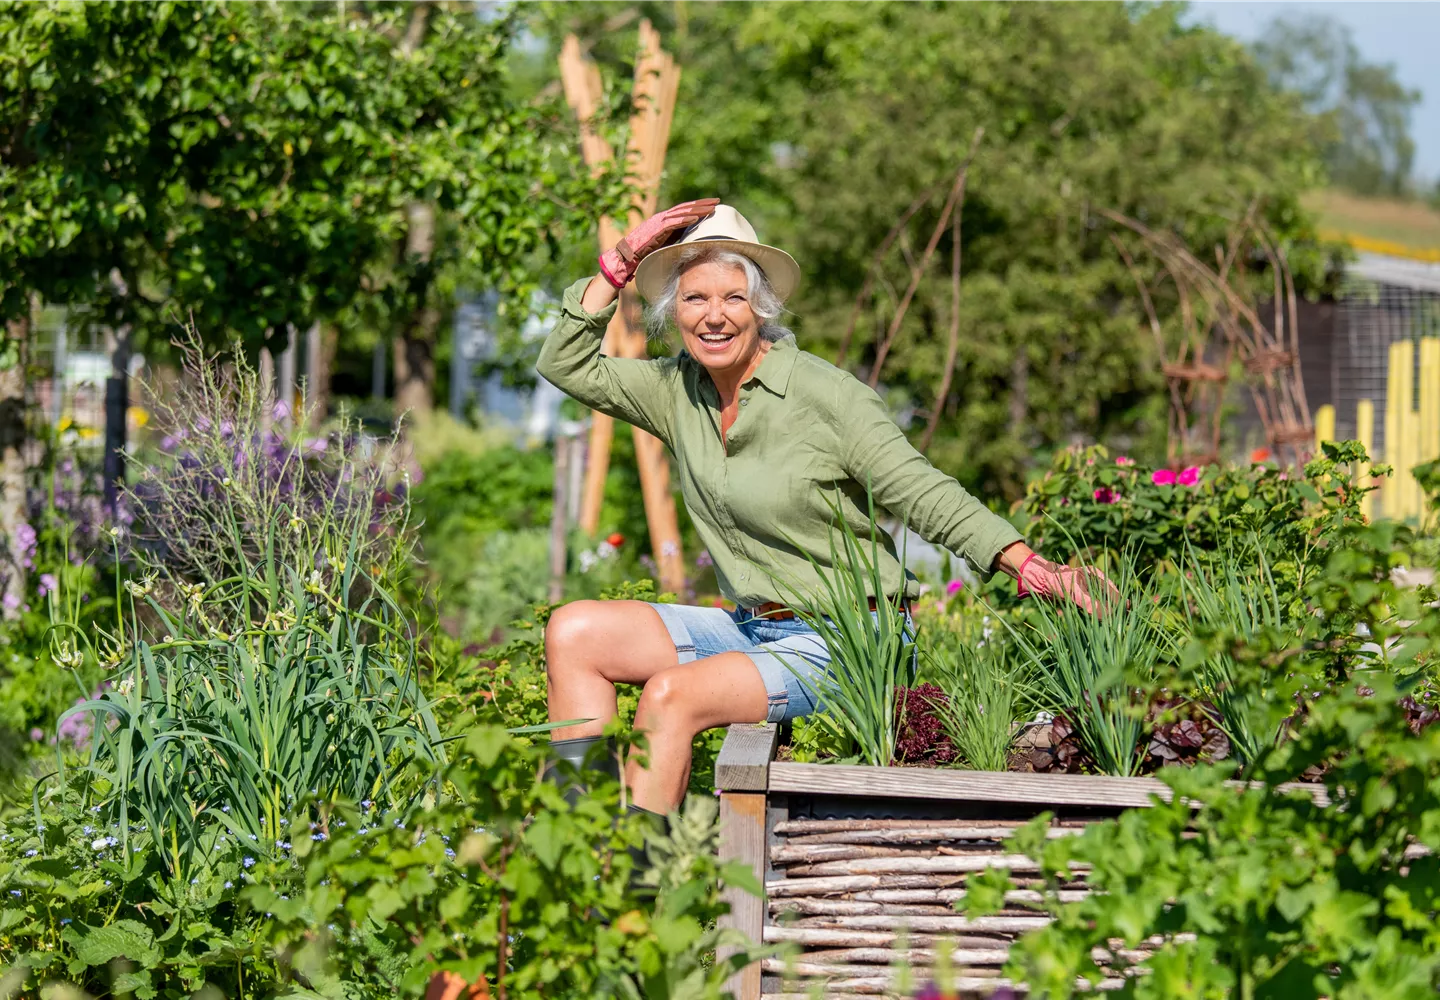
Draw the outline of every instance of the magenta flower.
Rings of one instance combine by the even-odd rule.
[[[1153,472],[1151,478],[1154,485],[1174,485],[1176,481],[1176,475],[1173,470],[1165,469],[1158,469]]]
[[[1178,484],[1187,487],[1196,485],[1200,477],[1200,469],[1195,466],[1191,466],[1182,470],[1177,479]]]
[[[1112,504],[1116,502],[1118,498],[1118,494],[1108,487],[1100,487],[1095,490],[1093,495],[1095,501],[1104,504]]]
[[[1115,460],[1116,466],[1126,467],[1135,465],[1136,463],[1134,459],[1127,456],[1118,456]]]
[[[44,733],[42,729],[38,727],[32,727],[29,733],[30,739],[34,742],[41,742],[44,737]]]
[[[959,579],[952,579],[946,583],[946,590],[947,596],[953,596],[961,591],[965,585],[963,580]]]

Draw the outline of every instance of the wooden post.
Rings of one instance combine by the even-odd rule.
[[[280,419],[282,426],[288,427],[293,424],[292,419],[295,402],[294,398],[297,379],[297,333],[293,324],[287,324],[287,345],[281,352],[278,359],[276,400],[285,407]]]
[[[578,443],[562,430],[557,430],[554,440],[553,492],[552,496],[553,506],[550,530],[550,577],[548,598],[551,603],[561,601],[564,593],[564,582],[567,560],[567,498],[569,479],[569,467],[573,446]]]
[[[778,737],[778,728],[773,724],[764,723],[756,725],[731,725],[716,761],[715,782],[720,795],[720,826],[719,857],[721,862],[738,860],[751,867],[758,882],[763,886],[767,867],[766,792],[769,770]],[[740,931],[758,946],[763,938],[766,900],[735,887],[725,887],[722,897],[730,906],[729,913],[719,918],[718,926]],[[759,1000],[761,987],[761,964],[753,963],[733,975],[725,984],[737,1000]],[[717,958],[721,960],[733,953],[733,949],[717,949]]]
[[[1373,466],[1375,457],[1374,444],[1374,410],[1373,401],[1369,399],[1357,400],[1356,411],[1356,438],[1364,448],[1370,460],[1360,472],[1360,485],[1368,488],[1373,486]],[[1374,495],[1368,492],[1361,499],[1360,510],[1363,517],[1368,521],[1373,517]]]
[[[631,119],[627,161],[640,189],[627,221],[632,227],[656,211],[659,185],[678,86],[679,70],[672,57],[661,50],[659,35],[646,20],[640,24],[640,56],[637,60],[633,93],[636,109]],[[663,589],[678,592],[684,587],[684,567],[676,512],[663,445],[646,432],[635,429],[636,452],[652,548]],[[581,123],[582,156],[596,172],[613,157],[613,151],[589,124],[598,108],[603,86],[596,66],[583,60],[578,39],[572,34],[565,39],[559,60],[564,93]],[[593,413],[580,518],[581,529],[591,536],[597,531],[614,430],[611,417]],[[605,334],[602,350],[615,357],[646,358],[646,338],[638,301],[627,289]],[[601,249],[613,247],[624,234],[614,221],[603,217],[599,229]]]

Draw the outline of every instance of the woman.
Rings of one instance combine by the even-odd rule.
[[[972,566],[1016,578],[1022,591],[1089,604],[1088,587],[1079,572],[1038,557],[1012,528],[914,450],[875,392],[849,374],[798,348],[793,334],[775,322],[800,279],[799,267],[787,253],[759,243],[749,223],[732,208],[707,198],[675,206],[648,219],[600,258],[600,273],[566,290],[560,322],[545,342],[537,367],[542,376],[579,401],[658,436],[674,454],[684,502],[713,560],[721,591],[737,610],[619,601],[576,601],[557,610],[545,630],[551,720],[592,720],[554,731],[556,754],[580,764],[616,711],[615,683],[643,684],[635,725],[649,736],[648,769],[631,759],[624,775],[636,807],[664,814],[680,803],[688,780],[693,737],[705,729],[728,724],[792,719],[816,710],[808,678],[826,666],[825,644],[780,604],[785,594],[816,591],[819,581],[810,560],[828,566],[834,503],[858,535],[869,533],[865,491],[924,538],[965,556]],[[620,290],[633,279],[651,306],[651,318],[678,326],[685,348],[678,357],[644,360],[608,358],[598,352]],[[888,536],[880,556],[885,593],[870,596],[904,605],[917,594],[915,579],[904,574]]]

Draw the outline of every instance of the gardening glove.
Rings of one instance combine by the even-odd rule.
[[[677,232],[695,224],[710,215],[719,202],[719,198],[706,198],[679,204],[647,219],[620,240],[615,247],[600,254],[599,261],[602,275],[617,289],[623,288],[632,278],[641,260],[656,250],[666,245]]]
[[[1032,552],[1021,565],[1017,581],[1017,593],[1021,598],[1032,594],[1052,600],[1067,599],[1089,613],[1104,613],[1106,604],[1119,600],[1119,590],[1095,567],[1077,568],[1055,563]]]

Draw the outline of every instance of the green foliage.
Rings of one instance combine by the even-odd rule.
[[[923,675],[943,689],[947,700],[933,704],[948,738],[969,768],[1001,772],[1008,769],[1010,750],[1020,725],[1032,714],[1037,701],[1033,686],[1034,662],[1021,656],[1004,628],[987,615],[954,630],[931,630],[922,636],[930,640],[922,655]]]
[[[5,4],[0,19],[0,134],[0,200],[16,209],[0,218],[0,271],[6,274],[2,312],[13,317],[34,290],[51,302],[91,305],[105,318],[158,332],[170,307],[191,316],[208,337],[233,330],[253,348],[273,332],[352,308],[408,320],[439,279],[462,273],[477,285],[497,283],[522,295],[531,284],[525,266],[558,223],[591,222],[590,207],[606,205],[615,178],[590,179],[571,144],[551,141],[555,104],[513,101],[502,66],[516,25],[512,17],[484,18],[444,5],[238,4],[206,1],[159,5]],[[440,218],[431,253],[404,246],[414,202],[429,204]]]
[[[1125,970],[1134,962],[1150,974],[1128,977],[1117,995],[1133,997],[1429,997],[1440,972],[1440,945],[1432,915],[1440,904],[1440,785],[1440,726],[1412,734],[1397,699],[1406,689],[1372,673],[1363,693],[1349,687],[1313,705],[1293,741],[1267,755],[1260,785],[1241,789],[1223,783],[1228,767],[1173,769],[1164,774],[1174,798],[1091,826],[1083,836],[1045,843],[1038,828],[1015,840],[1015,848],[1042,861],[1053,924],[1019,941],[1008,971],[1047,997],[1072,997],[1077,977],[1095,982],[1103,977],[1092,947],[1110,968]],[[1086,880],[1095,891],[1081,902],[1061,905],[1051,893],[1076,862],[1090,865]],[[1277,789],[1321,761],[1327,765],[1323,786],[1331,805],[1318,805],[1308,794]],[[1161,942],[1149,958],[1122,957],[1154,935]],[[997,904],[983,893],[970,896],[976,914]],[[1429,850],[1423,857],[1406,857],[1417,846]],[[1434,615],[1423,628],[1433,642]]]
[[[1150,470],[1123,456],[1112,459],[1104,446],[1066,449],[1056,455],[1049,470],[1029,485],[1022,507],[1029,518],[1026,534],[1032,545],[1050,552],[1072,548],[1077,541],[1092,553],[1132,551],[1139,565],[1171,567],[1183,565],[1188,552],[1223,553],[1230,538],[1257,536],[1265,541],[1275,575],[1290,586],[1303,586],[1307,572],[1324,563],[1327,548],[1341,526],[1360,521],[1359,502],[1370,488],[1353,486],[1368,458],[1358,442],[1326,443],[1322,454],[1307,464],[1303,478],[1266,462],[1242,466],[1218,465],[1193,470],[1193,485],[1154,482],[1171,470]]]
[[[131,994],[139,1000],[182,1000],[208,984],[235,999],[259,996],[262,985],[275,983],[280,972],[259,931],[263,918],[239,898],[246,880],[282,876],[289,863],[274,866],[261,855],[222,850],[184,879],[167,871],[154,839],[147,831],[134,836],[128,856],[118,849],[120,828],[105,823],[77,797],[52,786],[39,791],[39,822],[30,816],[8,817],[0,825],[0,964],[7,968],[2,987],[11,996],[43,996],[51,983],[73,983],[95,996]]]
[[[963,223],[963,285],[957,374],[947,399],[935,400],[946,357],[950,296],[948,267],[935,266],[923,280],[882,374],[898,409],[944,410],[930,458],[970,486],[1018,498],[1034,451],[1081,435],[1104,439],[1158,417],[1163,384],[1133,284],[1096,213],[1100,207],[1122,211],[1201,249],[1215,245],[1256,195],[1304,290],[1323,284],[1328,259],[1298,198],[1322,173],[1311,143],[1311,120],[1294,98],[1275,89],[1240,42],[1193,21],[1180,5],[943,3],[640,4],[684,67],[661,202],[717,195],[747,214],[765,241],[789,249],[806,271],[792,319],[804,347],[834,357],[873,253],[913,200],[932,190],[911,223],[912,256],[918,257],[977,125],[987,132],[969,173]],[[553,42],[572,28],[619,80],[627,79],[635,29],[607,4],[551,4],[541,10]],[[847,361],[864,369],[909,277],[907,256],[897,245],[881,272],[875,304],[859,316]],[[936,257],[950,260],[949,236],[943,236]]]
[[[721,982],[749,956],[744,952],[708,967],[698,957],[722,942],[739,940],[711,926],[723,909],[717,894],[720,878],[759,892],[744,866],[716,867],[714,804],[693,801],[674,828],[651,847],[649,869],[637,880],[630,850],[640,845],[647,820],[633,815],[616,823],[618,784],[601,781],[570,810],[556,785],[540,778],[542,751],[527,748],[495,727],[471,731],[457,760],[444,774],[452,795],[431,808],[379,823],[346,808],[323,811],[306,863],[305,884],[292,894],[258,883],[244,894],[256,907],[275,914],[270,933],[295,970],[297,984],[324,996],[382,996],[418,992],[436,969],[450,970],[472,983],[484,976],[511,997],[718,997]],[[390,955],[402,958],[393,973],[386,963]]]
[[[1145,700],[1155,691],[1156,664],[1168,642],[1149,594],[1138,578],[1134,558],[1122,558],[1110,576],[1118,592],[1113,598],[1092,580],[1089,591],[1100,612],[1093,613],[1072,602],[1036,602],[1036,629],[1011,629],[1022,655],[1032,662],[1036,686],[1051,709],[1061,711],[1102,774],[1136,775],[1144,761]]]
[[[870,608],[871,599],[885,596],[879,554],[879,536],[872,499],[870,510],[870,554],[848,523],[837,512],[830,539],[829,571],[811,556],[810,561],[824,588],[819,594],[799,594],[779,580],[782,590],[791,592],[789,601],[798,617],[820,636],[831,657],[826,669],[811,676],[800,675],[803,683],[811,687],[816,701],[829,707],[830,716],[854,742],[863,762],[886,767],[895,760],[897,691],[911,679],[916,649],[907,611],[882,599],[873,612]]]

